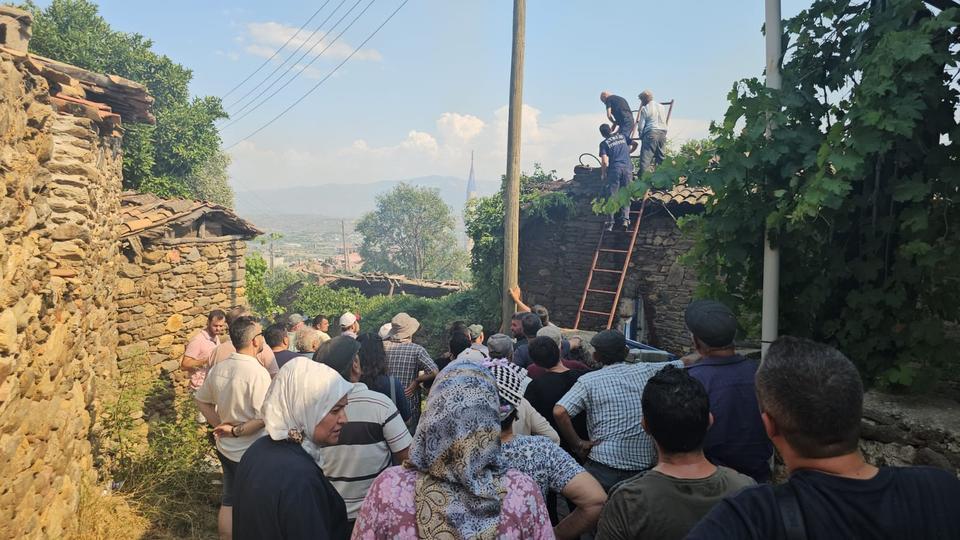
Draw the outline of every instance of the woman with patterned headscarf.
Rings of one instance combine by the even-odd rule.
[[[291,360],[281,369],[267,392],[262,410],[267,434],[249,447],[240,463],[235,478],[235,502],[233,508],[234,539],[343,539],[349,536],[345,503],[321,471],[323,455],[320,447],[336,444],[347,418],[344,412],[348,394],[353,387],[333,369],[304,357],[298,357]]]
[[[370,489],[357,519],[353,535],[354,539],[379,539],[412,538],[449,540],[458,539],[492,539],[504,537],[523,539],[550,539],[554,536],[539,488],[529,477],[507,467],[500,450],[499,400],[495,380],[487,369],[469,361],[461,360],[449,364],[437,377],[428,398],[426,411],[417,429],[408,461],[402,466],[388,469],[379,476]]]

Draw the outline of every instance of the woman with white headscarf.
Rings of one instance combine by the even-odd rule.
[[[344,380],[335,370],[306,358],[299,357],[291,360],[279,371],[264,400],[263,411],[265,426],[268,435],[255,442],[245,453],[236,473],[233,513],[233,533],[235,539],[342,539],[348,536],[346,508],[343,500],[321,471],[322,455],[320,447],[336,444],[347,418],[344,412],[348,394],[353,385]]]

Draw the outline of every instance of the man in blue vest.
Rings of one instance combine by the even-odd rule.
[[[690,375],[701,382],[707,391],[714,422],[708,431],[704,443],[704,454],[713,464],[725,466],[752,477],[758,483],[770,482],[770,459],[773,448],[764,430],[755,388],[755,376],[759,363],[737,354],[734,343],[738,323],[731,310],[722,303],[711,300],[697,300],[689,305],[685,313],[685,322],[693,337],[694,346],[701,359],[687,368]]]
[[[614,134],[609,124],[600,124],[600,132],[604,139],[599,146],[599,154],[601,162],[601,178],[606,184],[608,196],[612,196],[621,188],[629,184],[633,178],[633,165],[630,156],[631,151],[636,147],[637,143],[631,143],[625,134],[618,132]],[[625,230],[630,229],[629,204],[622,207],[622,223]],[[615,225],[616,215],[611,214],[606,225],[606,231],[612,231]]]

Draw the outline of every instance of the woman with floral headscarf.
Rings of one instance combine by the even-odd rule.
[[[353,535],[355,539],[379,539],[412,538],[449,540],[510,538],[523,539],[550,539],[554,536],[539,488],[529,477],[507,467],[500,450],[499,400],[495,381],[487,368],[461,359],[450,364],[438,375],[429,394],[426,411],[417,429],[408,461],[402,466],[388,469],[379,476],[370,489],[357,519]]]
[[[267,435],[251,445],[240,462],[235,479],[235,502],[233,508],[233,533],[235,539],[342,539],[348,537],[347,516],[344,501],[325,477],[321,469],[323,455],[320,447],[337,444],[343,426],[347,420],[344,409],[349,391],[354,387],[332,368],[300,356],[291,360],[281,369],[267,392],[262,410]]]

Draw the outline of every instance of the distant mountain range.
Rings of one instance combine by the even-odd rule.
[[[242,191],[235,192],[235,206],[238,214],[249,219],[265,215],[309,215],[337,219],[355,219],[374,209],[376,196],[388,191],[401,182],[413,185],[438,189],[441,197],[453,210],[455,215],[460,215],[464,206],[466,194],[467,179],[447,176],[426,176],[409,179],[385,181],[362,184],[326,184],[313,186]],[[482,197],[498,192],[499,182],[489,181],[477,181],[478,191]]]

